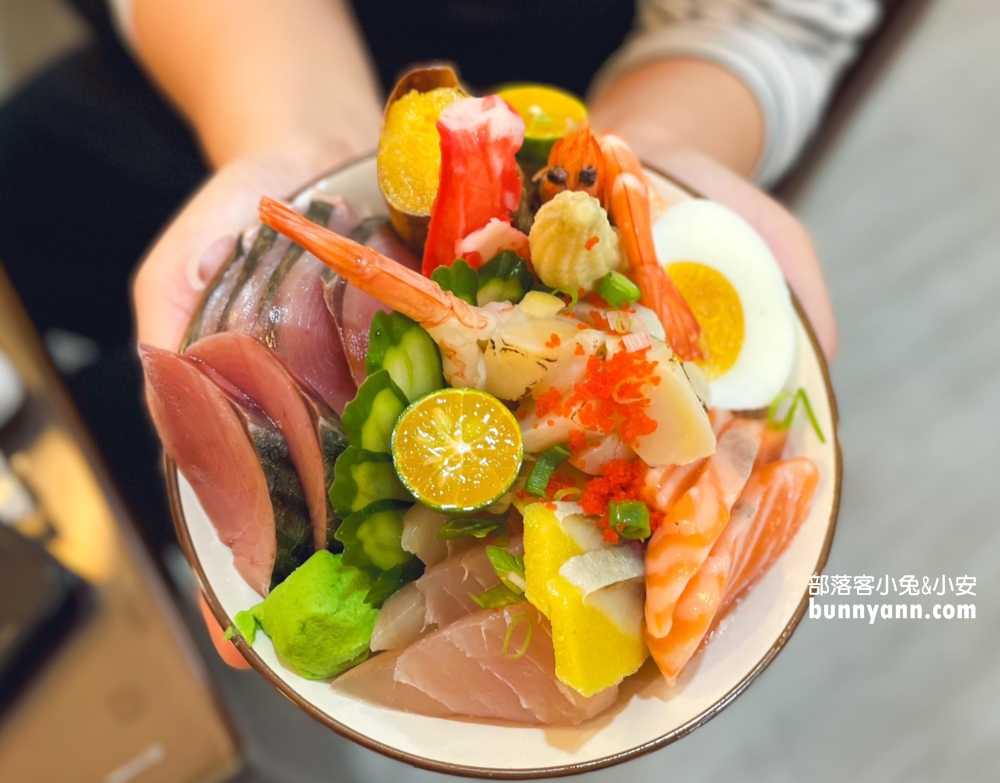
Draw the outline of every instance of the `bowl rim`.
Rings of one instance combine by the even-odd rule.
[[[632,760],[672,744],[714,718],[746,690],[771,663],[786,645],[804,616],[810,602],[808,585],[793,615],[771,647],[743,678],[719,700],[686,723],[653,740],[621,752],[584,762],[539,768],[508,769],[462,765],[438,761],[403,751],[375,740],[321,711],[275,674],[251,646],[238,636],[232,640],[245,660],[287,698],[313,718],[345,738],[390,758],[429,771],[465,777],[516,780],[561,777],[595,771]],[[813,573],[820,574],[825,566],[832,546],[838,520],[842,485],[842,458],[839,437],[839,413],[827,362],[813,328],[796,295],[790,290],[793,305],[818,361],[829,402],[832,425],[831,437],[834,459],[832,505],[826,533]],[[213,615],[223,629],[233,624],[215,593],[194,547],[181,499],[176,464],[165,454],[164,465],[170,508],[181,549],[192,568]],[[318,177],[300,189],[299,193],[340,172],[373,157],[373,152],[354,158]],[[700,193],[654,166],[644,162],[644,167],[697,198],[706,198]]]

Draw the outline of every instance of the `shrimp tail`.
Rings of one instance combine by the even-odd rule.
[[[616,136],[609,134],[599,139],[605,166],[605,202],[609,213],[620,231],[626,256],[632,275],[642,294],[641,303],[655,311],[662,322],[670,345],[681,360],[687,361],[706,358],[701,329],[692,311],[658,260],[653,241],[649,192],[639,160],[625,142]]]
[[[488,321],[469,305],[449,292],[443,291],[437,283],[377,252],[314,223],[273,199],[262,197],[259,207],[260,218],[267,225],[295,242],[357,288],[416,321],[426,328],[440,325],[452,318],[473,329],[484,329]]]

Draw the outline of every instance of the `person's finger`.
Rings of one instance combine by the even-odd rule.
[[[837,347],[837,334],[832,305],[815,248],[805,228],[786,208],[750,183],[704,155],[690,150],[671,149],[658,156],[656,163],[670,176],[704,196],[727,206],[753,225],[770,247],[809,319],[827,359],[831,359]]]
[[[249,664],[231,641],[225,639],[224,632],[212,613],[203,595],[199,592],[199,605],[211,639],[216,650],[224,662],[231,667],[238,669],[247,669],[251,668]]]

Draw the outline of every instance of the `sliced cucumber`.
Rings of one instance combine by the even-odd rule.
[[[374,580],[385,572],[410,560],[414,556],[402,549],[401,538],[403,527],[403,515],[410,504],[393,500],[382,500],[371,504],[361,511],[350,514],[342,522],[335,535],[344,545],[343,563],[367,572]]]
[[[491,302],[508,301],[517,305],[536,281],[526,262],[511,250],[506,250],[499,253],[487,262],[479,271],[477,303],[480,308]]]
[[[411,402],[445,386],[441,358],[437,345],[426,331],[415,322],[398,312],[388,313],[379,310],[373,319],[370,330],[366,369],[369,376],[384,368],[407,398]]]
[[[387,499],[413,501],[412,496],[400,482],[390,455],[385,453],[371,452],[352,446],[345,450],[337,460],[333,483],[330,489],[330,501],[337,516],[343,519],[352,513],[362,510],[375,501]]]
[[[388,370],[381,370],[369,375],[359,389],[353,401],[346,406],[342,417],[343,425],[351,445],[371,452],[390,453],[392,432],[399,417],[408,404],[408,398],[393,381]]]

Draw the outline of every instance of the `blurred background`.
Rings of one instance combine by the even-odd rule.
[[[685,739],[629,764],[581,777],[596,781],[987,781],[999,779],[1000,615],[995,597],[1000,573],[996,445],[1000,430],[1000,200],[1000,4],[993,0],[898,0],[888,4],[885,24],[842,89],[817,140],[778,192],[813,232],[832,292],[842,342],[832,368],[840,409],[845,471],[840,521],[827,574],[970,575],[977,577],[977,619],[959,623],[803,621],[781,656],[730,708]],[[194,582],[174,539],[159,466],[159,450],[138,400],[139,371],[129,335],[130,314],[123,273],[207,172],[189,135],[107,34],[106,17],[84,15],[59,0],[0,0],[0,270],[0,348],[12,359],[28,392],[26,404],[10,421],[0,416],[0,489],[70,574],[33,552],[53,579],[46,589],[71,598],[74,614],[61,627],[62,642],[49,654],[34,656],[0,714],[0,781],[178,781],[427,781],[445,778],[391,761],[345,741],[303,714],[254,673],[227,669],[214,655],[194,602]],[[108,57],[118,59],[117,80],[103,81],[97,94],[117,109],[98,123],[73,98]],[[77,207],[67,215],[12,188],[26,173],[74,196]],[[154,161],[147,179],[108,190],[100,171],[139,157]],[[54,251],[79,258],[71,279],[52,281],[31,261]],[[113,159],[96,158],[91,141],[104,133],[119,139]],[[102,200],[122,204],[120,222],[105,208],[100,226],[90,208]],[[111,431],[135,445],[126,452],[101,439]],[[45,160],[32,158],[33,142],[44,138]],[[63,123],[42,122],[56,105]]]

